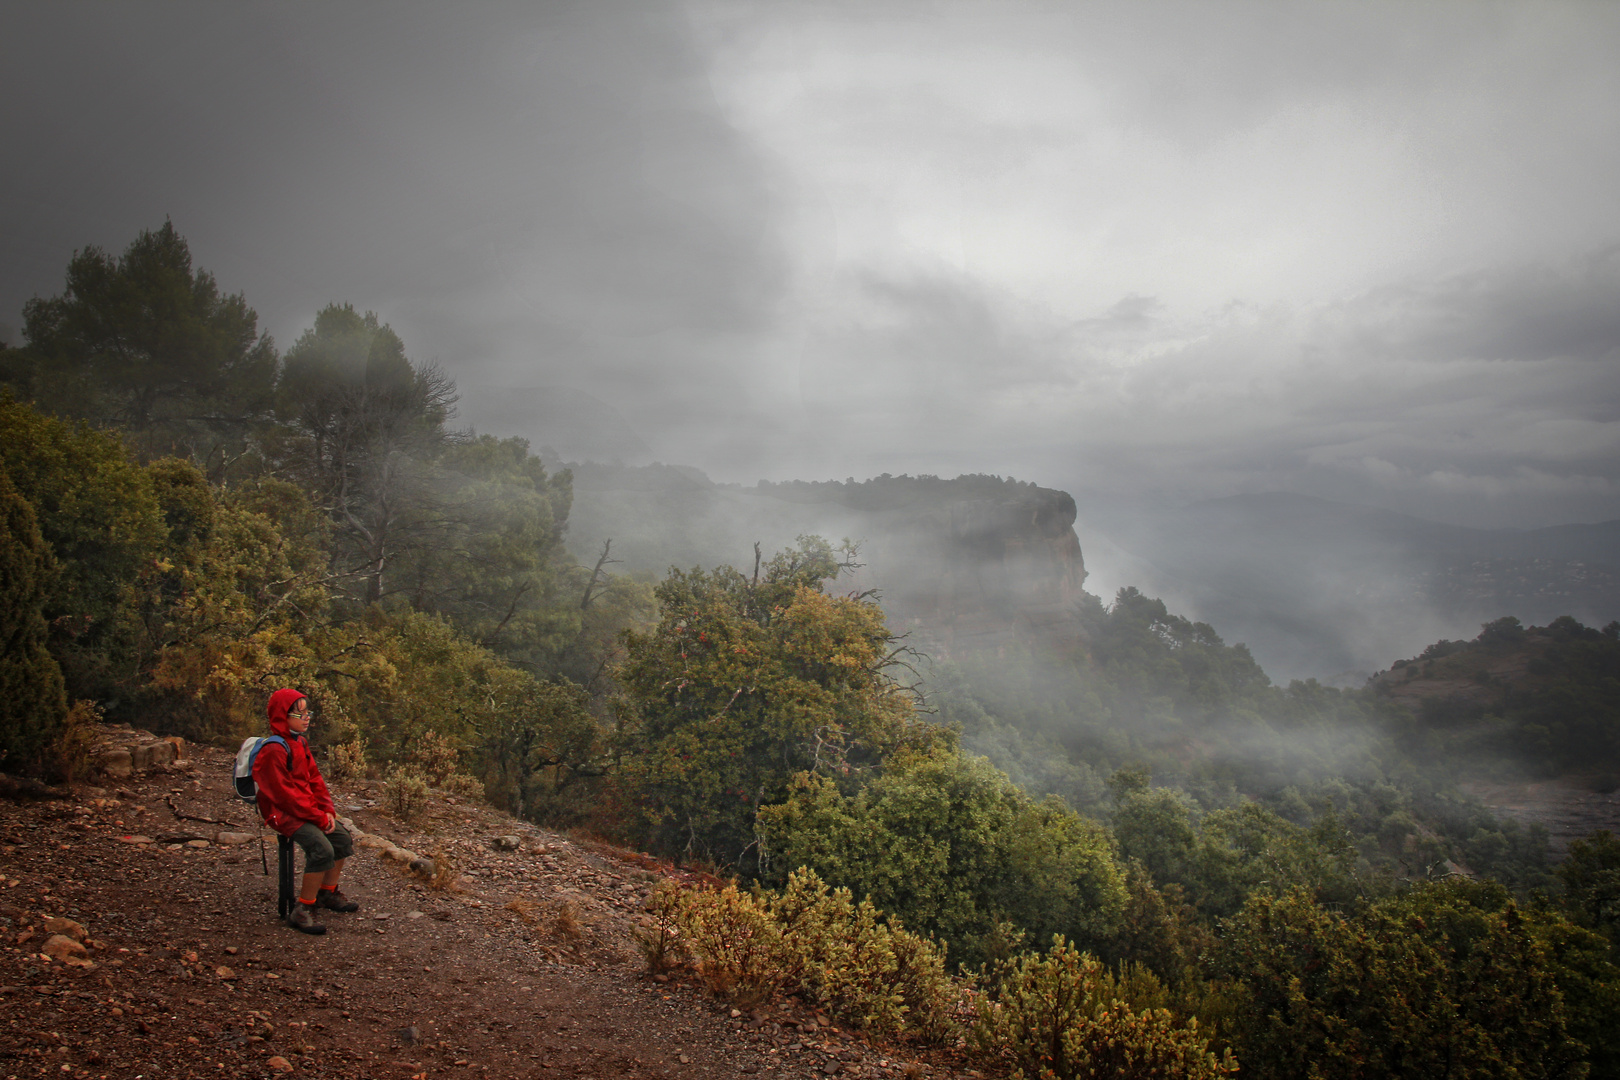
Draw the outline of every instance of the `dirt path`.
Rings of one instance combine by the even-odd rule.
[[[744,1016],[680,981],[656,982],[645,975],[630,932],[659,868],[631,853],[579,844],[479,807],[443,803],[413,831],[377,812],[378,790],[363,785],[336,791],[339,808],[363,830],[453,865],[462,875],[462,889],[438,891],[372,849],[359,851],[346,872],[344,890],[363,905],[355,915],[325,914],[329,933],[313,938],[286,929],[275,917],[274,840],[269,841],[270,878],[262,874],[257,842],[236,846],[216,842],[221,826],[176,819],[175,813],[236,823],[250,833],[252,816],[230,793],[228,754],[196,749],[190,761],[135,777],[116,788],[79,790],[73,800],[0,804],[0,1077],[140,1078],[247,1077],[413,1078],[488,1077],[975,1076],[943,1056],[871,1045],[789,1000]],[[45,959],[47,917],[74,920],[89,937],[83,961]]]

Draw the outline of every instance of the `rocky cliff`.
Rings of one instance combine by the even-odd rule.
[[[1075,529],[1076,503],[1067,493],[999,476],[883,476],[863,481],[761,483],[753,487],[720,485],[691,468],[575,465],[575,503],[570,525],[570,545],[583,562],[609,538],[624,570],[660,575],[670,566],[750,565],[755,540],[769,553],[808,533],[857,542],[863,567],[833,585],[837,591],[876,589],[895,631],[910,634],[910,643],[936,656],[955,657],[966,651],[1003,648],[1017,641],[1067,644],[1074,631],[1073,609],[1081,598],[1086,569]]]

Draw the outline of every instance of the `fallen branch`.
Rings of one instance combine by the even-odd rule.
[[[171,794],[165,797],[165,802],[175,817],[179,820],[190,821],[225,826],[238,829],[251,828],[238,823],[199,816],[183,814],[175,805]],[[193,838],[209,839],[206,837],[191,837]]]

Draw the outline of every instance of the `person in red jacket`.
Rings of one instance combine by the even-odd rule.
[[[295,689],[280,689],[270,696],[267,711],[271,731],[286,741],[285,747],[273,741],[263,744],[253,764],[253,777],[257,790],[257,806],[264,821],[280,835],[289,836],[305,850],[305,868],[299,900],[287,921],[290,926],[307,934],[323,934],[326,928],[314,918],[317,907],[339,912],[357,912],[359,904],[346,898],[337,888],[344,863],[354,850],[351,835],[336,818],[335,805],[305,737],[311,718],[307,697]]]

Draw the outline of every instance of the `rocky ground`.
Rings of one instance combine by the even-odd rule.
[[[0,1078],[314,1077],[419,1080],[430,1077],[909,1077],[978,1076],[944,1052],[873,1044],[789,999],[742,1014],[682,979],[648,976],[632,935],[646,898],[660,877],[677,873],[645,857],[537,829],[485,808],[437,796],[430,811],[407,827],[384,814],[378,784],[336,785],[338,808],[363,837],[343,889],[363,906],[357,914],[325,914],[326,936],[299,935],[276,919],[275,837],[267,835],[269,877],[262,870],[255,815],[231,790],[231,754],[190,747],[184,757],[58,797],[0,803]],[[427,879],[398,858],[401,849],[435,859],[438,874]]]

